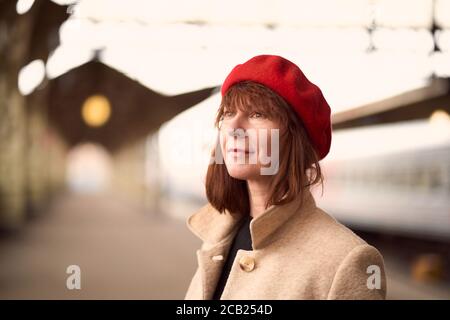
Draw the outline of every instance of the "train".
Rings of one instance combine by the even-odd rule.
[[[327,157],[320,162],[324,177],[324,186],[315,186],[311,190],[316,200],[317,205],[343,223],[359,229],[381,233],[405,234],[409,236],[449,241],[450,236],[450,117],[443,111],[437,111],[430,118],[336,130],[333,131],[332,147]],[[163,126],[157,135],[159,154],[159,178],[165,192],[171,195],[173,200],[180,199],[191,199],[196,203],[205,202],[204,177],[207,168],[210,152],[214,144],[217,132],[212,126],[216,111],[220,103],[220,96],[216,94],[194,107],[182,113]],[[180,212],[181,217],[192,212]]]

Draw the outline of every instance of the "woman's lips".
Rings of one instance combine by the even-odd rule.
[[[253,151],[243,150],[245,149],[234,148],[230,148],[226,151],[229,153],[232,153],[237,154],[242,153],[249,154],[253,153]]]

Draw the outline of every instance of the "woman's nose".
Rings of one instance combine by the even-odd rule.
[[[245,114],[241,112],[237,112],[228,122],[228,126],[229,128],[240,129],[245,129],[246,124],[245,123],[246,119]]]
[[[228,135],[231,137],[241,138],[245,137],[245,130],[242,128],[229,128],[228,131]]]
[[[245,119],[243,115],[238,113],[234,116],[228,124],[228,135],[234,137],[244,137],[246,128]]]

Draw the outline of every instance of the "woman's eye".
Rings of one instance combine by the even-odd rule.
[[[229,117],[233,115],[233,112],[229,111],[226,111],[223,113],[223,117]]]
[[[264,115],[263,114],[258,112],[255,112],[251,114],[251,118],[264,118]]]

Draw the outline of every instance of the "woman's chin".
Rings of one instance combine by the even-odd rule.
[[[242,164],[240,165],[234,165],[230,167],[227,167],[228,174],[232,177],[236,179],[243,180],[247,180],[255,178],[260,175],[259,170],[259,168],[254,166],[255,165],[249,165]]]

